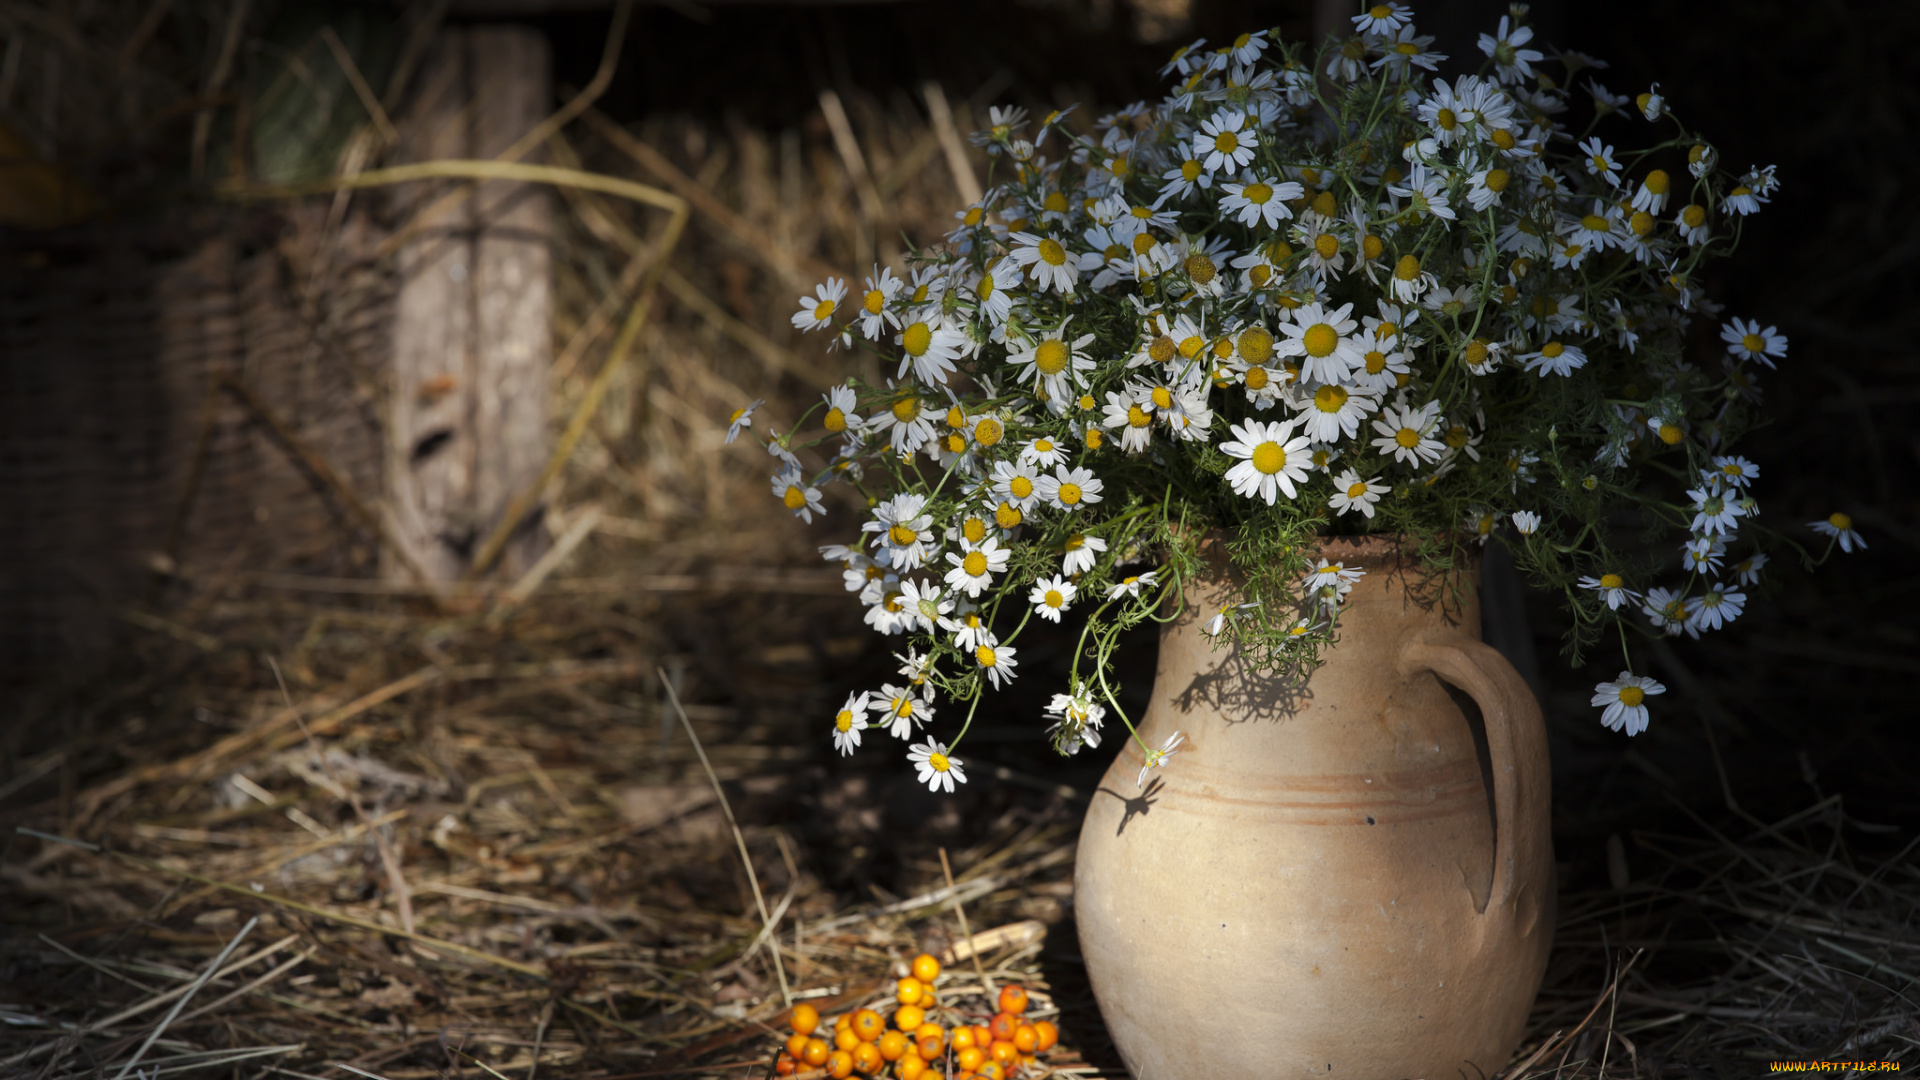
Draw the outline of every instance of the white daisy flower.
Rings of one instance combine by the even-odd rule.
[[[1311,383],[1333,383],[1345,380],[1353,369],[1362,363],[1362,354],[1358,343],[1350,337],[1358,324],[1350,315],[1353,305],[1348,303],[1330,311],[1317,302],[1309,302],[1293,310],[1290,321],[1281,323],[1278,328],[1283,338],[1276,346],[1275,354],[1282,357],[1301,356],[1300,380]]]
[[[1424,163],[1417,161],[1412,164],[1410,174],[1404,182],[1388,186],[1389,195],[1409,199],[1409,209],[1421,217],[1436,217],[1448,220],[1457,220],[1457,215],[1450,205],[1445,179],[1428,168]]]
[[[1017,378],[1039,390],[1043,389],[1048,400],[1074,399],[1084,386],[1084,373],[1095,368],[1095,362],[1084,351],[1094,340],[1094,334],[1084,334],[1068,343],[1065,323],[1060,328],[1037,338],[1022,347],[1009,347],[1007,362],[1020,369]]]
[[[1221,172],[1232,175],[1251,161],[1258,143],[1258,137],[1247,124],[1247,114],[1232,110],[1221,110],[1211,118],[1202,122],[1201,129],[1194,137],[1193,151],[1207,173]]]
[[[1364,34],[1389,35],[1396,33],[1403,27],[1411,24],[1411,12],[1407,7],[1391,1],[1383,4],[1373,4],[1360,14],[1352,17],[1357,33]]]
[[[1226,472],[1225,478],[1234,492],[1248,498],[1258,498],[1271,507],[1281,492],[1291,499],[1297,496],[1295,484],[1305,482],[1310,462],[1308,437],[1293,435],[1293,421],[1265,422],[1251,420],[1229,427],[1233,438],[1220,444],[1219,450],[1239,461]]]
[[[1698,204],[1688,204],[1676,213],[1675,222],[1688,245],[1695,246],[1706,242],[1711,234],[1708,225],[1708,214],[1705,207]]]
[[[1694,515],[1689,530],[1695,534],[1725,536],[1739,528],[1738,519],[1747,515],[1748,511],[1740,500],[1727,498],[1716,484],[1704,489],[1689,489],[1686,493],[1692,501]]]
[[[799,297],[799,309],[791,317],[792,326],[804,332],[833,327],[832,317],[839,303],[846,295],[846,282],[839,278],[829,278],[826,282],[816,287],[815,295]]]
[[[1083,692],[1078,694],[1055,694],[1045,712],[1045,718],[1055,722],[1047,729],[1060,753],[1074,755],[1083,746],[1097,749],[1100,743],[1100,730],[1106,711],[1105,707],[1093,701],[1090,695]]]
[[[956,782],[963,784],[966,780],[960,759],[948,756],[946,744],[931,740],[927,743],[912,745],[908,759],[916,766],[919,782],[926,783],[930,791],[945,791],[951,793]]]
[[[1692,573],[1702,574],[1719,569],[1726,550],[1725,539],[1720,537],[1699,536],[1691,539],[1682,545],[1682,562],[1684,567]]]
[[[1023,512],[1031,511],[1035,501],[1040,498],[1039,474],[1037,468],[1029,463],[1003,460],[995,462],[988,482],[993,496]]]
[[[1583,164],[1588,174],[1599,177],[1610,186],[1618,187],[1620,166],[1614,157],[1614,147],[1603,144],[1599,136],[1594,136],[1579,144],[1579,149],[1584,156]]]
[[[939,619],[952,609],[953,601],[944,595],[942,588],[930,581],[917,581],[906,579],[901,582],[900,606],[923,632],[932,633],[936,629]]]
[[[1721,339],[1728,344],[1728,353],[1741,359],[1756,360],[1771,368],[1775,367],[1775,361],[1786,357],[1788,338],[1778,332],[1775,326],[1760,327],[1756,319],[1750,321],[1734,318],[1722,326]]]
[[[1447,448],[1435,435],[1443,421],[1439,414],[1440,404],[1436,399],[1417,409],[1406,406],[1386,409],[1371,425],[1381,435],[1370,444],[1384,455],[1389,455],[1396,461],[1417,467],[1437,460]]]
[[[1272,177],[1256,177],[1247,183],[1224,183],[1221,187],[1226,196],[1220,200],[1218,207],[1223,216],[1234,216],[1242,225],[1255,226],[1264,223],[1268,229],[1277,228],[1281,221],[1291,219],[1294,214],[1286,201],[1300,198],[1304,193],[1304,188],[1296,182],[1278,182]]]
[[[905,285],[889,267],[876,267],[876,274],[866,277],[866,290],[862,298],[859,319],[863,336],[868,340],[878,340],[888,326],[899,327],[899,317],[890,305]]]
[[[1732,565],[1730,571],[1736,578],[1738,584],[1748,586],[1757,584],[1760,572],[1769,560],[1764,552],[1757,552],[1747,558]]]
[[[1611,572],[1605,572],[1598,576],[1582,576],[1578,583],[1580,587],[1598,592],[1610,610],[1616,610],[1639,599],[1639,594],[1627,589],[1622,576]]]
[[[1038,578],[1028,596],[1028,600],[1033,606],[1036,615],[1056,623],[1060,623],[1062,613],[1069,608],[1077,592],[1076,586],[1062,576],[1057,575],[1050,578]]]
[[[1503,194],[1511,182],[1511,174],[1505,169],[1494,165],[1468,174],[1467,202],[1474,211],[1483,211],[1499,203]]]
[[[1622,671],[1616,680],[1597,683],[1590,704],[1596,707],[1604,707],[1602,722],[1607,729],[1618,731],[1623,729],[1631,737],[1647,729],[1648,723],[1648,711],[1644,703],[1645,698],[1666,692],[1664,685],[1650,678],[1634,676],[1630,671]]]
[[[936,437],[931,413],[925,408],[926,404],[910,391],[906,391],[887,408],[870,416],[866,424],[877,434],[888,437],[893,451],[903,456],[910,456]]]
[[[1743,611],[1746,595],[1724,584],[1716,582],[1712,587],[1698,596],[1688,597],[1685,603],[1689,629],[1695,633],[1708,630],[1719,630],[1736,619]]]
[[[1504,84],[1515,85],[1531,80],[1534,74],[1531,64],[1544,58],[1540,51],[1523,47],[1534,38],[1532,27],[1513,23],[1509,16],[1503,15],[1494,35],[1479,34],[1478,45],[1481,52],[1493,60],[1496,66],[1496,77]]]
[[[1538,350],[1522,354],[1516,358],[1524,363],[1524,370],[1536,372],[1543,378],[1550,374],[1569,376],[1586,363],[1585,352],[1578,346],[1553,340],[1546,343]]]
[[[1654,587],[1647,591],[1641,610],[1653,625],[1668,636],[1677,636],[1685,626],[1687,616],[1684,598],[1677,591],[1663,587]]]
[[[1712,469],[1702,470],[1703,479],[1712,484],[1722,484],[1735,489],[1744,489],[1760,475],[1758,465],[1741,456],[1716,456],[1711,459]]]
[[[910,687],[883,684],[879,695],[869,703],[869,708],[879,714],[893,737],[904,740],[911,738],[916,725],[924,726],[934,715],[934,706],[920,699]]]
[[[924,512],[927,496],[904,492],[880,503],[874,509],[874,519],[863,524],[863,532],[877,533],[886,566],[902,572],[917,568],[926,560],[929,548],[935,541],[931,515]]]
[[[1144,574],[1127,576],[1107,590],[1107,600],[1117,599],[1123,596],[1137,598],[1141,596],[1143,591],[1157,583],[1157,571],[1150,571]]]
[[[1077,262],[1067,251],[1059,240],[1025,232],[1017,232],[1011,235],[1015,246],[1009,255],[1036,287],[1044,291],[1050,289],[1062,295],[1073,294],[1078,275]]]
[[[1656,121],[1666,112],[1664,97],[1660,92],[1659,84],[1655,81],[1649,90],[1638,95],[1635,100],[1636,106],[1644,118],[1649,122]]]
[[[1536,512],[1524,510],[1512,512],[1511,518],[1516,530],[1523,535],[1532,535],[1537,531],[1541,521],[1541,516]]]
[[[954,362],[968,351],[971,341],[965,332],[944,326],[936,319],[922,318],[905,325],[895,339],[903,353],[895,379],[904,378],[910,367],[915,377],[927,384],[944,385],[949,374],[955,370]]]
[[[1304,395],[1297,406],[1304,433],[1316,442],[1335,443],[1344,435],[1350,439],[1356,435],[1360,421],[1378,409],[1379,397],[1355,387],[1351,388],[1332,383],[1318,387],[1311,395]]]
[[[1384,70],[1389,76],[1402,79],[1410,77],[1414,66],[1430,72],[1437,69],[1438,63],[1448,59],[1448,55],[1430,51],[1429,48],[1435,39],[1430,35],[1417,35],[1415,28],[1408,24],[1381,42],[1382,54],[1372,62],[1371,67],[1377,70]]]
[[[1144,788],[1150,771],[1157,767],[1163,767],[1172,756],[1180,751],[1184,742],[1184,735],[1177,731],[1164,741],[1162,747],[1155,749],[1148,748],[1145,752],[1145,760],[1136,781],[1136,787]]]
[[[1473,537],[1483,548],[1498,523],[1498,517],[1491,509],[1480,508],[1471,511],[1462,525]]]
[[[1151,439],[1152,413],[1145,409],[1139,394],[1108,391],[1103,409],[1102,426],[1109,429],[1120,429],[1120,446],[1127,453],[1137,453],[1145,449]]]
[[[1096,565],[1099,554],[1108,550],[1107,542],[1099,537],[1076,532],[1069,535],[1064,542],[1064,554],[1062,574],[1072,576],[1087,573]]]
[[[1379,497],[1391,491],[1390,486],[1379,483],[1380,476],[1362,480],[1356,471],[1348,469],[1334,479],[1335,494],[1329,500],[1328,507],[1343,515],[1351,510],[1357,510],[1371,520]]]
[[[833,739],[836,750],[844,756],[849,755],[861,743],[861,733],[868,726],[865,717],[870,708],[869,693],[864,690],[850,695],[835,719]]]
[[[1258,602],[1247,602],[1238,604],[1230,603],[1222,606],[1216,613],[1202,628],[1202,632],[1210,636],[1216,636],[1223,631],[1234,612],[1259,607]]]
[[[1657,216],[1664,212],[1671,190],[1671,178],[1665,170],[1653,169],[1636,189],[1631,201],[1631,208]]]
[[[1010,682],[1016,677],[1015,671],[1017,667],[1016,650],[1013,646],[982,643],[973,650],[974,658],[985,671],[988,679],[995,690]]]
[[[912,623],[900,604],[900,586],[898,577],[894,575],[884,575],[868,582],[861,590],[860,601],[867,606],[862,620],[880,633],[891,635],[905,632]]]
[[[1852,518],[1847,513],[1835,512],[1823,521],[1808,522],[1808,527],[1821,534],[1833,538],[1845,553],[1851,553],[1856,546],[1865,551],[1868,545],[1854,528]]]
[[[1056,467],[1053,476],[1041,475],[1036,482],[1037,492],[1046,503],[1056,509],[1071,512],[1084,504],[1088,505],[1102,501],[1103,482],[1088,468],[1072,468],[1062,465]]]
[[[802,474],[797,471],[783,471],[774,475],[771,480],[772,492],[797,517],[810,524],[814,513],[825,514],[820,489],[807,484]]]
[[[1010,550],[1001,548],[995,538],[989,536],[978,546],[968,545],[964,553],[947,553],[945,559],[953,567],[945,576],[946,583],[957,591],[964,591],[969,597],[977,598],[982,591],[992,586],[994,573],[1005,573],[1011,554]]]
[[[742,429],[750,429],[752,425],[752,417],[756,409],[764,403],[764,399],[756,399],[748,405],[735,411],[729,418],[729,426],[725,441],[728,444],[732,444]]]
[[[1362,569],[1345,567],[1344,563],[1320,558],[1318,567],[1302,579],[1303,587],[1332,614],[1351,591],[1354,585],[1365,574]]]
[[[827,409],[822,422],[827,431],[837,434],[850,432],[857,435],[865,424],[865,420],[856,414],[857,397],[852,385],[842,384],[831,388],[822,396]]]

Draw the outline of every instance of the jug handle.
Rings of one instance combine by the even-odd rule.
[[[1419,636],[1401,649],[1399,668],[1404,676],[1427,670],[1470,695],[1482,712],[1490,754],[1496,818],[1495,871],[1488,912],[1497,910],[1516,921],[1521,936],[1531,932],[1547,898],[1525,887],[1551,873],[1551,776],[1541,709],[1530,688],[1510,663],[1492,647],[1453,630]]]

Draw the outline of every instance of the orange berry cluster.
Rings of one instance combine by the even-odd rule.
[[[1004,1080],[1057,1043],[1058,1031],[1052,1022],[1024,1020],[1029,998],[1023,988],[1010,984],[999,989],[998,1011],[987,1024],[958,1024],[950,1030],[931,1019],[937,1007],[933,984],[941,969],[937,958],[924,953],[912,961],[912,974],[898,981],[891,1029],[878,1011],[867,1007],[835,1018],[830,1025],[831,1039],[820,1035],[822,1019],[816,1007],[804,1003],[795,1007],[790,1018],[793,1032],[774,1062],[775,1075],[801,1080],[824,1076],[838,1080],[856,1075],[897,1080]],[[942,1071],[950,1057],[954,1071]]]

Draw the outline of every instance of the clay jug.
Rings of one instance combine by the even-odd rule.
[[[1224,572],[1188,588],[1186,614],[1163,629],[1155,686],[1140,734],[1156,749],[1177,729],[1186,747],[1136,788],[1143,752],[1129,739],[1093,798],[1080,838],[1075,881],[1077,922],[1086,968],[1115,1043],[1137,1080],[1485,1078],[1507,1065],[1544,974],[1555,917],[1548,757],[1540,707],[1512,665],[1481,641],[1473,571],[1463,572],[1458,589],[1427,581],[1391,540],[1329,541],[1323,553],[1366,571],[1343,605],[1337,639],[1303,683],[1252,674],[1231,647],[1216,650],[1201,626],[1235,595]]]

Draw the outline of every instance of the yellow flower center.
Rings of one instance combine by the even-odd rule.
[[[1560,357],[1564,353],[1565,349],[1564,345],[1556,341],[1557,342],[1549,342],[1542,347],[1541,354],[1544,358],[1552,359]]]
[[[830,317],[835,309],[835,302],[831,300],[824,300],[815,305],[812,318],[816,321],[825,321]]]
[[[1689,229],[1697,228],[1704,224],[1707,214],[1706,208],[1698,204],[1691,204],[1683,208],[1680,217],[1682,224]]]
[[[1023,519],[1022,511],[1003,501],[996,509],[995,514],[996,523],[1003,529],[1012,529],[1020,525]]]
[[[1136,254],[1143,256],[1150,252],[1159,242],[1151,235],[1143,232],[1135,236],[1131,244]]]
[[[1337,385],[1329,384],[1321,387],[1315,392],[1314,399],[1315,407],[1325,413],[1338,413],[1348,401],[1349,395],[1344,389]]]
[[[1365,353],[1364,361],[1365,370],[1370,374],[1378,376],[1386,367],[1386,357],[1384,353],[1376,350]]]
[[[1315,212],[1325,217],[1332,217],[1336,209],[1336,203],[1334,195],[1329,191],[1322,191],[1311,200],[1311,207]]]
[[[1618,694],[1620,702],[1629,707],[1635,707],[1640,706],[1646,696],[1643,688],[1637,685],[1629,685],[1620,688]]]
[[[1240,144],[1234,132],[1224,131],[1215,136],[1214,145],[1217,151],[1223,154],[1232,154],[1239,149]]]
[[[1034,364],[1040,373],[1047,376],[1057,375],[1066,369],[1070,358],[1069,349],[1061,340],[1049,339],[1042,342],[1037,348],[1034,354]]]
[[[1610,226],[1608,220],[1599,215],[1588,213],[1581,218],[1581,224],[1584,229],[1594,232],[1607,232]]]
[[[1852,525],[1852,521],[1850,516],[1842,512],[1836,512],[1828,518],[1828,523],[1835,528],[1843,531],[1851,529]]]
[[[1464,446],[1469,442],[1470,434],[1464,426],[1457,425],[1448,429],[1444,436],[1444,441],[1450,448],[1458,449]]]
[[[1173,398],[1167,387],[1157,386],[1150,391],[1150,398],[1158,409],[1168,409],[1172,404]]]
[[[1096,407],[1096,400],[1090,395],[1082,395],[1077,403],[1082,410],[1090,410]]]
[[[1751,189],[1744,185],[1738,185],[1729,192],[1730,197],[1737,197],[1751,195]]]
[[[1671,423],[1663,423],[1658,430],[1658,435],[1662,442],[1668,445],[1676,445],[1681,441],[1684,435],[1680,427]]]
[[[1503,192],[1509,184],[1510,176],[1506,170],[1496,168],[1489,170],[1483,180],[1483,185],[1487,190],[1497,193]]]
[[[1065,602],[1064,596],[1057,590],[1048,590],[1043,598],[1045,605],[1052,608],[1059,608],[1063,606]]]
[[[1204,254],[1197,253],[1189,256],[1185,261],[1184,267],[1190,279],[1197,284],[1206,284],[1212,281],[1216,275],[1216,267],[1212,260]]]
[[[1192,359],[1205,345],[1205,340],[1196,335],[1187,337],[1180,342],[1177,350],[1183,358]]]
[[[1256,182],[1245,186],[1242,192],[1242,196],[1247,202],[1257,205],[1263,205],[1273,197],[1273,188],[1265,183]]]
[[[1050,193],[1043,199],[1043,209],[1052,212],[1066,212],[1070,206],[1063,192],[1055,191]]]
[[[1066,253],[1064,247],[1057,241],[1051,238],[1043,238],[1037,246],[1038,255],[1043,261],[1052,266],[1062,266],[1066,260]]]
[[[1656,169],[1651,171],[1643,183],[1643,187],[1649,192],[1655,195],[1666,195],[1670,189],[1670,176],[1664,170]]]
[[[916,357],[924,355],[930,347],[932,332],[929,326],[923,322],[916,322],[905,329],[902,338],[902,346],[909,355]]]
[[[823,425],[828,431],[837,433],[845,430],[847,425],[844,412],[837,407],[829,409],[823,420]]]
[[[1421,269],[1420,261],[1412,254],[1402,255],[1396,264],[1393,275],[1396,280],[1411,282],[1420,276]]]
[[[1262,474],[1270,475],[1280,472],[1286,465],[1287,455],[1283,447],[1278,442],[1266,441],[1255,447],[1250,459],[1255,469]]]
[[[1317,254],[1324,259],[1331,259],[1338,253],[1339,247],[1338,239],[1331,234],[1323,233],[1315,238],[1313,246]]]
[[[837,714],[835,723],[838,730],[842,732],[847,732],[851,730],[854,717],[852,712],[848,710],[842,710]]]
[[[980,543],[985,537],[986,527],[984,522],[978,517],[968,517],[962,525],[962,534],[969,543]],[[969,569],[969,573],[977,575],[978,571]],[[978,553],[970,553],[969,560]],[[984,567],[984,555],[982,564]]]
[[[995,283],[992,274],[984,274],[975,288],[977,298],[984,301],[990,298],[995,288]]]
[[[1255,364],[1263,363],[1273,355],[1274,338],[1270,332],[1259,326],[1253,326],[1242,332],[1237,343],[1239,353],[1242,357]]]
[[[1495,129],[1489,137],[1491,142],[1499,149],[1503,151],[1512,150],[1516,144],[1516,140],[1512,133],[1504,129]]]
[[[996,666],[997,658],[995,650],[989,646],[983,645],[976,648],[975,653],[976,658],[981,665],[988,667]]]
[[[897,401],[891,408],[891,412],[899,423],[909,423],[918,417],[920,410],[920,406],[917,399],[909,397]]]
[[[1368,10],[1368,15],[1374,19],[1385,19],[1391,16],[1392,10],[1389,5],[1373,5]]]
[[[1629,220],[1629,227],[1634,235],[1643,237],[1652,234],[1655,222],[1653,217],[1648,211],[1636,211]]]
[[[1458,125],[1458,119],[1456,113],[1450,108],[1443,107],[1436,113],[1436,122],[1442,130],[1453,131]]]
[[[1484,364],[1488,358],[1490,351],[1489,347],[1490,343],[1482,339],[1474,339],[1468,345],[1464,353],[1464,362],[1471,367],[1478,367]]]
[[[1171,338],[1165,335],[1155,337],[1148,345],[1148,355],[1154,362],[1165,363],[1171,360],[1176,352],[1176,344]]]
[[[982,221],[984,217],[984,210],[980,207],[971,207],[966,212],[962,220],[964,225],[968,227],[974,227],[979,225]]]
[[[1371,261],[1379,258],[1383,252],[1384,248],[1383,242],[1377,237],[1372,235],[1366,235],[1361,238],[1360,246],[1363,256],[1366,260]]]
[[[1748,333],[1742,337],[1741,342],[1742,346],[1749,351],[1757,353],[1764,350],[1765,343],[1762,337],[1755,333]]]
[[[1077,532],[1069,535],[1063,544],[1063,550],[1070,552],[1079,549],[1085,545],[1085,535]]]
[[[889,529],[888,534],[890,541],[896,546],[909,546],[919,538],[917,532],[906,524],[895,524]]]
[[[1196,180],[1202,172],[1202,166],[1200,162],[1192,159],[1183,162],[1180,170],[1183,179],[1190,183]]]
[[[747,413],[748,409],[743,407],[734,411],[729,418],[729,425],[736,423]]]
[[[1248,369],[1245,376],[1245,385],[1251,390],[1257,391],[1265,388],[1269,383],[1269,376],[1267,370],[1263,367],[1256,366]]]
[[[1417,447],[1420,441],[1420,434],[1414,429],[1403,427],[1394,436],[1396,444],[1403,448],[1410,449]]]
[[[1307,353],[1316,358],[1323,358],[1332,354],[1338,346],[1338,334],[1332,326],[1324,322],[1312,325],[1303,333],[1302,342]]]
[[[985,554],[978,551],[971,551],[965,556],[962,562],[962,569],[968,576],[979,577],[986,573],[988,566],[988,560]]]
[[[1015,497],[1024,500],[1032,494],[1034,486],[1030,479],[1021,475],[1016,475],[1009,483],[1009,491]]]
[[[973,435],[975,442],[984,447],[990,447],[997,444],[1003,436],[1004,432],[1002,424],[997,420],[991,417],[986,417],[977,422],[974,427]]]
[[[1127,254],[1127,248],[1122,245],[1115,243],[1107,246],[1103,251],[1103,258],[1109,261],[1124,260]]]
[[[1128,405],[1128,425],[1135,428],[1145,428],[1151,423],[1151,416],[1147,413],[1137,403]]]
[[[1623,579],[1620,575],[1611,573],[1604,573],[1599,579],[1600,586],[1605,589],[1616,589],[1622,587],[1624,583]]]
[[[929,285],[923,284],[916,287],[911,298],[913,303],[922,303],[926,301],[929,295]]]
[[[789,485],[783,496],[784,505],[791,510],[799,509],[807,504],[805,492],[799,487],[795,485]]]
[[[1410,56],[1419,55],[1421,51],[1420,47],[1416,43],[1409,41],[1396,42],[1392,47],[1392,51],[1405,56]]]
[[[1069,506],[1075,505],[1081,501],[1083,493],[1081,488],[1077,485],[1072,483],[1060,483],[1058,490],[1058,497],[1060,502]]]

